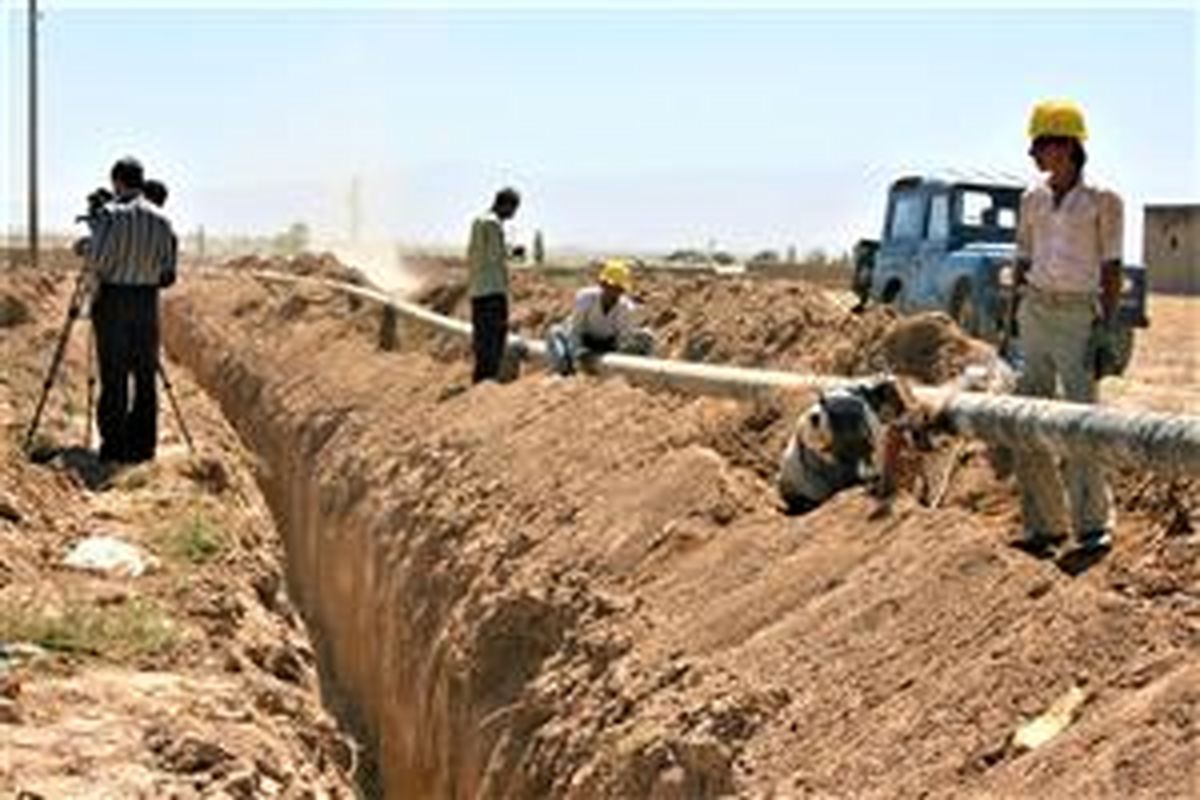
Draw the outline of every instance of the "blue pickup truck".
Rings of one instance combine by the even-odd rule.
[[[947,312],[967,333],[992,342],[1001,339],[1010,294],[1018,211],[1023,188],[1018,182],[992,179],[983,176],[951,175],[943,176],[905,176],[891,184],[881,240],[860,240],[855,246],[853,288],[863,304],[869,299],[894,306],[904,313],[935,310]],[[1145,269],[1127,264],[1119,317],[1128,328],[1147,327]]]

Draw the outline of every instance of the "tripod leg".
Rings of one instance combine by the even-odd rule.
[[[79,291],[81,284],[77,284],[63,329],[60,334],[42,389],[33,417],[25,437],[23,448],[26,452],[30,451],[50,391],[61,365],[73,324],[78,316],[82,300],[79,295]]]
[[[170,403],[179,428],[190,453],[194,455],[195,451],[194,444],[177,401],[173,388],[160,359],[155,364]]]
[[[87,388],[85,430],[85,449],[91,450],[92,442],[94,401],[96,382],[96,351],[95,333],[94,328],[89,332],[87,348]]]

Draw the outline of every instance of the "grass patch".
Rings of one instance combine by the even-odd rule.
[[[145,488],[150,485],[156,474],[156,466],[153,462],[129,467],[117,473],[112,482],[112,487],[123,491],[133,492]]]
[[[174,560],[197,565],[207,563],[222,554],[226,549],[228,544],[226,536],[203,511],[195,510],[183,520],[164,530],[160,537],[159,546],[163,555]]]
[[[60,610],[51,610],[28,603],[0,605],[0,640],[30,642],[51,651],[95,656],[116,661],[124,661],[167,652],[177,643],[178,634],[163,610],[154,602],[144,599],[133,599],[120,604],[101,606],[76,600],[68,601]]]

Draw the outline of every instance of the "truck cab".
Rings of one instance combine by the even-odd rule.
[[[855,247],[855,289],[861,297],[892,305],[904,313],[938,310],[948,313],[966,332],[992,342],[1000,338],[1010,291],[1011,267],[1015,259],[1017,222],[1023,187],[1017,181],[971,176],[904,176],[891,184],[881,240],[862,240]],[[1139,267],[1126,265],[1120,319],[1133,328],[1148,325],[1145,313],[1145,270]]]

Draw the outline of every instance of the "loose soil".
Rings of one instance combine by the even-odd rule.
[[[1114,553],[1077,578],[1006,545],[1018,522],[1013,487],[992,477],[977,446],[968,444],[944,507],[930,510],[903,495],[887,514],[859,491],[846,492],[808,516],[784,517],[770,485],[771,466],[804,392],[750,405],[641,391],[618,380],[562,379],[532,370],[511,384],[470,387],[461,345],[403,330],[398,353],[375,349],[378,311],[325,290],[292,290],[235,276],[189,280],[167,301],[167,346],[216,398],[260,461],[258,477],[287,544],[289,584],[322,646],[320,660],[359,729],[388,796],[519,797],[944,797],[1191,796],[1196,793],[1200,691],[1200,577],[1195,488],[1131,474],[1115,476],[1122,515]],[[911,330],[882,312],[852,318],[814,288],[791,282],[647,279],[639,291],[669,355],[857,372],[902,366],[888,346],[920,354],[908,374],[937,381],[978,354],[939,326]],[[1036,751],[1021,752],[1011,744],[1013,732],[1075,686],[1088,698],[1073,725]],[[566,307],[573,287],[516,276],[514,307],[518,327],[533,333]],[[463,314],[462,291],[446,283],[427,289],[426,301]]]

